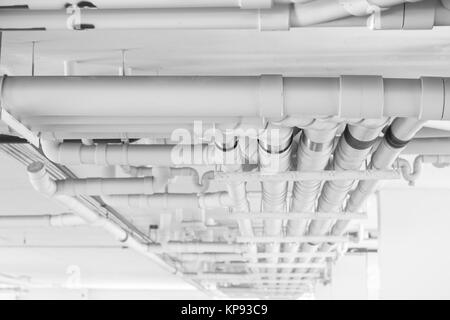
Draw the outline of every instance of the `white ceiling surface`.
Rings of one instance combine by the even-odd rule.
[[[28,75],[31,71],[31,42],[36,40],[36,75],[55,75],[63,73],[62,60],[79,61],[76,69],[78,74],[116,75],[121,64],[121,50],[126,50],[126,65],[135,75],[184,75],[236,75],[283,74],[289,76],[337,76],[343,74],[379,74],[390,77],[450,76],[450,28],[443,27],[428,31],[372,31],[366,28],[336,28],[332,30],[323,28],[312,28],[294,29],[288,32],[230,31],[96,31],[74,32],[65,31],[53,32],[5,32],[2,62],[5,71],[18,75]]]

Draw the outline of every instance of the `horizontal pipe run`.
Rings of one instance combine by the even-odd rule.
[[[244,265],[251,268],[255,268],[284,269],[300,268],[317,269],[325,269],[327,268],[327,264],[323,263],[248,263],[244,264]],[[228,266],[239,265],[236,263],[232,263]]]
[[[401,153],[401,155],[450,155],[450,138],[422,138],[412,139],[409,143]]]
[[[333,171],[296,171],[284,172],[276,174],[266,174],[258,172],[234,173],[221,173],[223,172],[216,173],[214,179],[217,181],[244,181],[249,182],[274,181],[272,182],[281,181],[288,181],[292,182],[299,181],[311,181],[322,180],[327,181],[350,180],[397,180],[401,178],[401,174],[395,170],[361,170]]]
[[[108,195],[141,194],[149,195],[154,193],[154,177],[146,177],[142,178],[95,178],[56,180],[56,195],[64,195],[75,196],[86,195],[95,196]]]
[[[346,243],[351,241],[351,239],[347,237],[335,236],[312,236],[290,237],[275,237],[264,236],[260,237],[237,237],[236,242],[241,243]]]
[[[302,295],[310,291],[310,288],[295,288],[288,290],[284,290],[280,291],[279,289],[273,289],[265,290],[265,288],[258,289],[248,288],[223,288],[220,290],[226,294],[230,294],[234,295],[238,294],[242,294],[246,296],[250,296],[254,295],[258,296],[277,297],[282,297],[296,295]]]
[[[160,246],[160,250],[164,252],[194,253],[236,253],[241,254],[246,251],[247,246],[240,244],[232,244],[220,242],[172,242],[172,241]]]
[[[58,215],[26,215],[4,216],[0,216],[0,228],[24,228],[55,227],[68,227],[81,226],[86,225],[86,221],[82,219],[76,215],[72,214],[62,214]]]
[[[327,220],[331,219],[350,220],[367,220],[368,216],[364,213],[359,214],[342,212],[340,213],[325,213],[319,212],[315,213],[297,212],[284,213],[270,212],[244,212],[222,213],[208,212],[206,217],[221,220],[237,220],[241,219],[256,220],[301,220],[309,219],[314,220]]]
[[[163,193],[148,195],[114,195],[102,197],[105,202],[110,205],[122,208],[157,209],[177,209],[181,208],[200,209],[228,208],[232,206],[232,202],[227,192],[216,192],[218,193],[195,194],[173,193]]]
[[[251,261],[257,259],[280,258],[315,258],[334,259],[338,256],[334,253],[320,253],[322,252],[307,253],[301,252],[283,253],[277,252],[279,253],[249,253],[235,254],[225,253],[221,254],[215,253],[183,253],[178,256],[179,259],[183,261],[206,261],[210,262],[227,261]]]
[[[263,118],[273,120],[280,120],[287,116],[300,116],[304,118],[337,117],[344,119],[381,119],[385,117],[413,117],[425,120],[445,120],[450,113],[446,111],[450,104],[450,78],[391,79],[374,76],[349,76],[322,78],[281,77],[275,74],[256,77],[228,77],[224,76],[210,77],[167,76],[117,77],[62,77],[58,76],[40,77],[5,76],[0,94],[1,104],[20,117],[44,116],[77,117],[81,116],[136,117],[208,117],[220,121],[225,117]],[[270,106],[265,106],[266,101],[271,101]],[[78,99],[66,99],[75,95]],[[147,164],[152,163],[151,159],[147,159]]]

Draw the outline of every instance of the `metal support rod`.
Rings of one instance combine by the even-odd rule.
[[[315,181],[320,180],[325,181],[348,180],[397,180],[401,178],[401,173],[397,170],[357,170],[337,171],[333,171],[292,171],[274,174],[267,174],[259,172],[248,172],[236,173],[216,172],[214,179],[217,181],[236,182],[240,181],[253,182],[272,182],[287,181],[291,182],[300,181]]]

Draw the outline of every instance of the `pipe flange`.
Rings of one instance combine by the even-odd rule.
[[[3,93],[4,81],[7,77],[7,75],[2,75],[4,76],[0,77],[0,112],[1,112],[3,105]]]

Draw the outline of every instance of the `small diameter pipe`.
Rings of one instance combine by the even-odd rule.
[[[50,215],[34,215],[30,216],[26,215],[20,216],[0,216],[0,228],[23,228],[50,227],[70,227],[81,226],[86,225],[86,222],[78,216],[73,214],[67,213],[68,214]]]
[[[421,155],[416,157],[413,163],[413,170],[407,160],[400,158],[396,159],[395,165],[401,169],[404,179],[408,181],[410,186],[414,186],[420,175],[422,171],[422,165],[425,163],[431,163],[437,167],[442,168],[440,167],[445,167],[450,165],[450,155]]]
[[[149,258],[163,269],[173,273],[177,270],[170,266],[159,257],[150,252],[149,245],[143,243],[136,239],[133,234],[129,233],[116,224],[112,221],[103,217],[97,212],[88,207],[78,199],[70,196],[62,196],[55,195],[57,187],[55,182],[51,179],[44,166],[43,163],[35,162],[28,166],[28,174],[32,185],[36,190],[41,192],[45,195],[54,199],[70,209],[88,224],[101,227],[124,245],[144,255]]]
[[[246,182],[239,181],[237,182],[230,182],[226,184],[229,197],[233,204],[233,211],[244,212],[250,212],[250,205],[247,197]],[[216,141],[216,145],[219,151],[223,153],[223,157],[233,157],[242,158],[243,156],[241,152],[240,142],[238,138],[232,135],[225,134],[222,139],[224,141]],[[250,237],[254,236],[252,221],[248,219],[241,219],[237,220],[240,236]],[[222,166],[222,170],[226,172],[242,172],[243,170],[242,165],[235,165],[233,166]],[[248,251],[251,253],[256,254],[258,250],[256,245],[252,244],[248,246]],[[257,262],[257,259],[253,258],[251,262]]]

